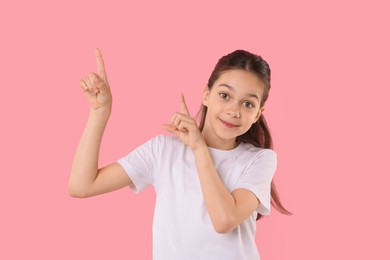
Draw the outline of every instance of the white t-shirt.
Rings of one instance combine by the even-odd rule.
[[[215,231],[211,222],[204,200],[192,150],[175,137],[160,135],[142,145],[126,156],[117,161],[123,167],[134,184],[131,188],[137,193],[149,185],[153,185],[156,193],[156,200],[153,225],[153,260],[185,260],[189,259],[214,260],[244,260],[260,259],[255,241],[256,223],[257,212],[267,216],[270,212],[270,184],[276,168],[276,155],[274,151],[255,147],[250,144],[243,143],[231,150],[221,150],[209,148],[214,163],[220,177],[226,188],[231,192],[239,188],[248,189],[256,195],[260,202],[259,207],[249,218],[233,230],[225,234],[220,234]]]

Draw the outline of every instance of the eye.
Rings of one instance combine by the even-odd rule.
[[[227,93],[221,92],[220,94],[219,92],[219,96],[223,99],[229,99],[229,97]]]
[[[253,108],[254,106],[254,104],[248,101],[246,101],[242,104],[246,107],[249,108]]]

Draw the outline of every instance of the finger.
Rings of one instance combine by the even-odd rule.
[[[97,62],[98,74],[101,79],[106,82],[107,82],[107,78],[105,70],[104,61],[100,50],[97,48],[95,51],[96,58]]]
[[[100,77],[100,76],[93,72],[87,77],[89,77],[91,84],[96,92],[102,93],[106,93],[109,92],[109,88],[108,83],[104,82]]]
[[[80,80],[80,86],[83,90],[85,96],[89,101],[93,96],[89,90],[89,89],[85,81],[84,80]]]
[[[190,125],[186,122],[182,121],[178,124],[177,128],[178,130],[184,132],[188,132],[188,129],[189,131]]]
[[[180,111],[181,113],[186,115],[190,115],[189,111],[185,102],[185,99],[183,94],[181,95],[180,106]]]
[[[178,126],[181,120],[178,114],[176,113],[175,113],[171,120],[171,124],[176,127]]]
[[[191,132],[197,129],[199,129],[198,128],[195,121],[190,119],[191,118],[184,118],[184,119],[180,121],[176,127],[179,130],[186,132],[188,131]]]
[[[178,131],[176,127],[171,124],[163,124],[162,126],[164,130],[165,130],[173,134],[177,135],[181,134],[180,133],[179,129]]]
[[[93,92],[93,85],[90,79],[90,78],[89,74],[84,80],[85,83],[88,88],[89,93],[90,92]]]
[[[178,128],[179,125],[184,119],[185,121],[187,116],[177,112],[177,113],[174,114],[171,120],[171,124],[177,128]]]
[[[190,116],[177,112],[172,116],[170,123],[171,121],[171,124],[177,127],[181,122],[186,122],[187,124],[191,124],[195,126],[196,126],[196,120]]]
[[[95,94],[100,92],[99,89],[98,84],[99,80],[97,76],[95,75],[97,74],[92,73],[88,75],[87,82],[89,84],[89,88],[92,93]]]
[[[84,80],[80,80],[80,87],[81,87],[83,91],[88,91],[88,87]]]

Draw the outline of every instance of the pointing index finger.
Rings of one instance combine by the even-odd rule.
[[[190,115],[189,111],[186,105],[184,96],[182,93],[180,103],[180,112],[187,115]]]
[[[100,50],[97,48],[95,51],[96,58],[97,62],[98,73],[99,77],[106,82],[107,82],[107,78],[105,70],[104,61]]]

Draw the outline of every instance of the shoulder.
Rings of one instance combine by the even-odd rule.
[[[247,162],[247,170],[253,170],[261,172],[268,172],[273,175],[277,167],[277,155],[275,151],[271,149],[262,148],[256,147],[250,144],[243,144],[244,153],[242,151],[241,159]]]
[[[164,143],[177,144],[182,142],[177,138],[178,137],[167,135],[161,134],[152,138],[151,140],[155,142]]]
[[[154,137],[148,141],[153,147],[158,149],[159,148],[163,149],[172,148],[178,148],[184,145],[177,137],[160,134]]]
[[[242,146],[243,153],[242,154],[251,158],[258,159],[260,158],[269,160],[274,161],[276,162],[277,158],[277,155],[275,151],[271,149],[257,147],[251,144],[247,143],[244,143],[240,146]]]

